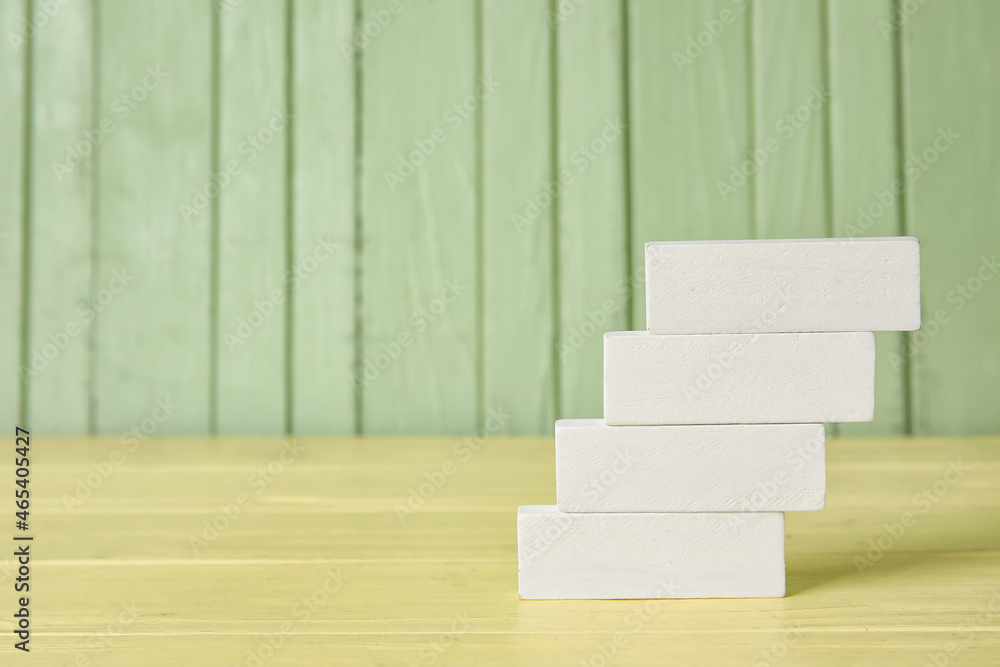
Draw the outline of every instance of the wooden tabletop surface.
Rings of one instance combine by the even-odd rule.
[[[6,620],[0,655],[2,665],[387,665],[483,665],[576,666],[583,665],[999,665],[1000,652],[1000,438],[851,439],[829,441],[827,509],[786,515],[787,598],[762,600],[520,601],[517,594],[515,513],[517,505],[554,503],[554,457],[551,439],[486,438],[482,443],[454,438],[302,438],[291,444],[278,438],[161,439],[123,442],[115,439],[58,439],[35,436],[32,442],[30,530],[15,531],[12,460],[0,465],[0,486],[10,498],[7,554],[13,554],[14,534],[31,535],[31,654],[14,649],[15,565],[10,555],[0,565],[0,613]]]

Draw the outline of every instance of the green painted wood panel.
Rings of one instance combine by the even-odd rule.
[[[828,4],[830,76],[830,169],[831,193],[830,210],[834,236],[853,237],[898,235],[902,233],[902,206],[892,189],[899,176],[897,117],[897,66],[895,37],[878,29],[879,21],[888,20],[892,0],[841,0]],[[906,400],[906,367],[893,362],[892,353],[898,353],[903,340],[902,333],[876,333],[876,404],[874,422],[841,425],[842,435],[884,435],[905,433],[909,427]],[[880,198],[888,202],[888,206],[881,205]]]
[[[909,179],[906,210],[908,231],[922,240],[923,330],[910,335],[906,354],[912,354],[914,431],[918,433],[995,433],[1000,426],[996,388],[1000,377],[1000,266],[996,265],[1000,254],[1000,137],[996,126],[1000,111],[997,83],[1000,78],[1000,51],[996,43],[1000,14],[1000,2],[980,1],[923,4],[902,26],[904,63],[904,173]]]
[[[186,223],[180,207],[191,203],[196,189],[205,189],[210,170],[211,59],[210,54],[212,4],[192,0],[101,0],[98,4],[98,85],[96,102],[102,116],[116,127],[96,150],[95,190],[97,218],[96,262],[91,285],[91,306],[97,314],[91,326],[95,338],[94,393],[97,432],[119,434],[151,418],[159,403],[170,404],[170,415],[156,424],[155,433],[206,433],[209,426],[209,300],[210,288],[209,221],[204,214]]]
[[[482,7],[482,60],[484,73],[501,84],[500,90],[484,102],[482,118],[482,189],[483,361],[482,374],[484,407],[504,409],[510,416],[501,431],[516,434],[545,433],[552,429],[554,417],[554,335],[553,300],[553,213],[559,202],[553,203],[553,122],[551,97],[552,45],[547,3],[535,0],[484,0]]]
[[[217,267],[217,307],[218,311],[216,426],[218,433],[282,433],[286,425],[285,328],[288,288],[285,278],[287,242],[285,161],[290,119],[286,97],[286,59],[285,4],[276,0],[246,0],[219,14],[218,155],[212,170],[219,177]]]
[[[749,184],[731,175],[747,157],[750,139],[748,124],[747,5],[726,0],[678,1],[633,0],[630,5],[631,26],[630,47],[632,138],[632,269],[638,277],[643,278],[644,244],[650,241],[751,238]],[[645,329],[645,283],[636,283],[632,328]]]
[[[826,148],[827,142],[828,84],[824,64],[826,40],[822,0],[757,0],[751,4],[752,120],[752,145],[757,172],[751,178],[754,190],[754,227],[758,238],[824,237],[828,235],[827,175]],[[748,164],[746,171],[754,171]]]
[[[292,17],[294,32],[292,59],[294,124],[289,139],[292,143],[292,276],[290,285],[292,304],[291,391],[292,431],[302,434],[351,433],[355,430],[354,386],[350,379],[354,369],[355,178],[355,59],[351,49],[355,19],[353,0],[294,0]],[[346,57],[341,45],[348,46]]]
[[[393,4],[394,14],[387,1],[365,0],[363,24],[387,22],[363,51],[362,126],[364,149],[362,176],[362,356],[359,371],[367,384],[362,387],[363,429],[366,433],[470,432],[476,425],[476,319],[478,286],[476,260],[476,139],[475,95],[505,95],[503,85],[487,93],[475,70],[475,4],[464,0]]]
[[[0,32],[5,38],[0,54],[0,87],[4,92],[0,97],[0,177],[0,285],[0,310],[4,315],[0,320],[0,418],[8,424],[19,422],[21,397],[22,280],[24,192],[24,123],[26,71],[29,54],[27,36],[23,30],[28,3],[9,0],[0,4]]]
[[[93,108],[93,14],[91,1],[83,0],[62,7],[32,39],[32,144],[31,199],[30,312],[28,330],[29,361],[34,361],[28,387],[27,420],[34,430],[44,433],[84,434],[90,427],[90,335],[87,306],[91,276],[92,148],[102,142],[105,134],[93,115],[110,113],[110,109]]]
[[[992,388],[1000,374],[1000,295],[993,258],[1000,246],[995,95],[999,56],[992,42],[1000,13],[990,0],[902,5],[898,0],[617,0],[589,3],[544,1],[248,0],[215,4],[190,0],[76,0],[39,22],[40,3],[5,0],[0,9],[5,46],[0,59],[0,276],[5,317],[0,328],[0,410],[46,433],[122,432],[154,416],[157,400],[178,405],[156,432],[469,432],[495,407],[510,415],[502,430],[513,433],[550,433],[553,418],[601,415],[602,331],[643,327],[642,245],[653,239],[917,235],[924,251],[924,331],[879,335],[876,421],[841,427],[844,434],[995,432],[1000,427]],[[47,346],[56,353],[22,390],[17,366]],[[767,159],[742,183],[733,171],[762,148]],[[240,144],[267,127],[273,135],[256,153]],[[483,76],[498,82],[481,105],[474,98]],[[273,111],[292,114],[292,125],[269,129]],[[82,154],[61,180],[52,163]],[[25,13],[33,15],[29,57]],[[231,159],[241,172],[221,179]]]
[[[556,115],[558,128],[557,172],[567,184],[557,201],[559,327],[557,353],[560,381],[559,418],[591,418],[603,415],[603,331],[629,329],[629,284],[627,196],[627,125],[625,63],[626,42],[623,5],[619,2],[577,4],[571,3],[552,3],[557,43]]]

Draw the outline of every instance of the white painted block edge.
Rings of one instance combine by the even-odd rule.
[[[558,420],[555,425],[557,506],[563,512],[722,512],[812,511],[824,508],[826,487],[825,432],[823,424],[689,425],[663,426],[609,426],[599,419]]]
[[[781,597],[785,594],[784,517],[781,513],[654,513],[569,514],[560,512],[555,506],[520,506],[517,524],[518,535],[519,591],[521,599],[612,599]]]

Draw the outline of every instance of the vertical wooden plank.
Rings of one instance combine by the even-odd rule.
[[[628,328],[630,274],[627,261],[628,236],[626,163],[627,123],[624,71],[625,31],[622,2],[580,3],[550,3],[550,16],[556,25],[557,53],[556,102],[558,133],[557,173],[566,184],[557,202],[559,324],[557,353],[560,366],[559,417],[598,417],[602,415],[603,332]]]
[[[830,149],[831,211],[834,237],[893,236],[901,233],[901,202],[893,190],[898,188],[898,171],[895,43],[893,35],[878,30],[878,23],[889,16],[892,0],[840,0],[828,3],[830,78]],[[894,332],[876,333],[877,350],[875,419],[871,422],[840,425],[842,436],[899,434],[907,432],[906,375],[904,366],[893,359],[901,349],[904,335]]]
[[[37,432],[75,434],[89,431],[89,387],[90,333],[87,311],[91,273],[91,214],[92,152],[106,137],[100,123],[111,118],[111,109],[105,105],[94,114],[92,92],[93,14],[90,0],[65,4],[33,38],[33,113],[31,195],[31,286],[28,349],[29,372],[27,409],[28,421]]]
[[[747,156],[749,136],[747,117],[747,4],[727,0],[671,1],[632,0],[630,7],[631,97],[632,127],[631,156],[633,232],[631,258],[633,271],[641,271],[646,241],[750,238],[752,234],[749,211],[750,188],[746,182],[729,183],[733,172]],[[645,285],[639,282],[635,293],[632,329],[645,329]]]
[[[98,108],[108,110],[116,128],[97,150],[97,263],[92,286],[93,307],[102,307],[92,325],[95,338],[96,428],[101,433],[121,433],[151,416],[159,400],[176,405],[171,416],[157,426],[157,433],[204,433],[208,430],[209,344],[209,223],[205,213],[186,222],[181,210],[210,180],[210,30],[212,5],[196,0],[102,0],[99,4]],[[130,280],[116,295],[108,288],[117,270]]]
[[[476,424],[476,348],[475,117],[476,97],[505,95],[504,83],[478,82],[475,67],[475,4],[466,0],[443,0],[431,3],[392,3],[381,0],[364,0],[362,24],[386,23],[363,51],[363,212],[362,299],[363,303],[361,376],[365,433],[428,433],[469,432]]]
[[[292,347],[292,431],[301,434],[347,433],[354,432],[354,390],[350,378],[354,368],[354,159],[355,155],[354,78],[354,55],[351,49],[355,13],[353,0],[295,0],[293,7],[293,92],[294,126],[290,139],[293,143],[293,259],[298,270],[290,286],[293,304]]]
[[[483,111],[483,232],[484,402],[487,407],[503,406],[510,416],[502,431],[521,435],[551,432],[554,418],[552,291],[546,288],[552,284],[552,156],[550,34],[546,3],[530,0],[483,0],[483,69],[503,84],[502,93],[485,100]]]
[[[22,380],[20,364],[22,325],[22,235],[24,175],[24,145],[25,71],[30,44],[23,30],[26,3],[22,1],[0,2],[0,33],[5,37],[0,56],[0,102],[0,163],[0,286],[0,311],[5,314],[0,320],[0,418],[7,424],[19,423]]]
[[[1000,427],[996,388],[1000,379],[1000,290],[1000,187],[1000,136],[995,129],[1000,107],[996,84],[1000,76],[1000,51],[995,43],[1000,20],[1000,4],[986,0],[924,4],[903,23],[905,150],[904,172],[908,180],[906,217],[909,232],[922,240],[924,330],[910,334],[907,354],[912,354],[914,389],[914,431],[918,433],[995,433]]]
[[[218,159],[214,168],[230,179],[218,196],[218,276],[217,429],[219,433],[281,433],[285,427],[285,351],[286,283],[285,162],[289,120],[285,91],[285,4],[277,0],[246,0],[236,5],[224,5],[220,15]]]
[[[752,16],[752,77],[753,157],[757,166],[747,165],[745,172],[757,172],[749,178],[754,186],[754,220],[757,237],[764,238],[824,237],[828,234],[826,150],[826,121],[829,99],[824,63],[826,44],[821,0],[755,0],[749,10]]]

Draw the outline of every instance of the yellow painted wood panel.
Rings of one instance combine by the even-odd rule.
[[[33,440],[34,632],[31,656],[17,654],[8,640],[0,645],[4,665],[67,665],[82,657],[100,665],[249,665],[253,654],[269,665],[431,664],[454,665],[580,665],[616,645],[613,665],[842,664],[918,665],[951,651],[949,664],[994,665],[1000,650],[1000,531],[1000,492],[994,482],[1000,470],[1000,440],[993,438],[852,439],[830,441],[827,509],[786,515],[788,597],[763,600],[611,601],[520,601],[516,595],[516,505],[554,502],[554,458],[551,438],[489,438],[475,451],[458,438],[301,438],[293,448],[276,438],[163,439],[139,442],[134,449],[114,439],[39,438]],[[426,498],[409,514],[398,511],[423,484]],[[436,489],[432,481],[448,461],[455,468]],[[10,558],[0,564],[0,584],[11,580]],[[0,595],[0,614],[10,618],[13,600]],[[2,461],[0,479],[12,479],[11,463]],[[268,640],[281,646],[268,653]]]

